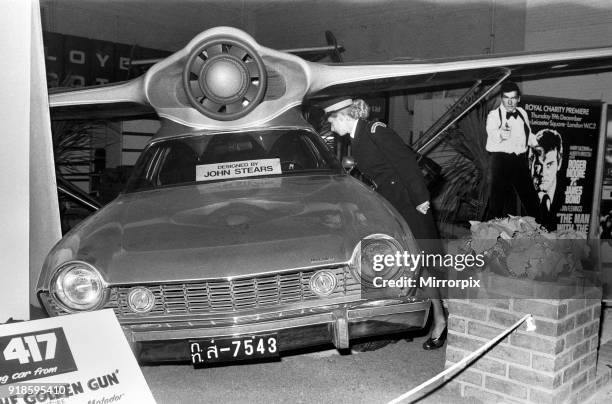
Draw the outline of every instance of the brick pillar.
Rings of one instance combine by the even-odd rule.
[[[598,387],[610,379],[610,369],[596,373],[598,336],[601,308],[601,288],[589,288],[573,294],[567,299],[534,299],[510,297],[479,299],[449,299],[449,332],[446,355],[446,367],[449,367],[480,347],[527,314],[533,314],[537,328],[536,332],[527,332],[525,323],[450,382],[451,387],[459,390],[463,397],[473,396],[485,402],[556,403],[572,403],[581,402],[595,392]]]

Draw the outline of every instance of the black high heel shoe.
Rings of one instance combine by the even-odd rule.
[[[430,337],[428,340],[423,343],[423,349],[428,350],[438,349],[439,348],[443,346],[446,340],[447,336],[447,327],[445,327],[443,331],[440,335],[439,337],[435,338]]]

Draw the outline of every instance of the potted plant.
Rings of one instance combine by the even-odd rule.
[[[531,217],[510,216],[502,219],[496,219],[485,222],[471,221],[470,237],[455,241],[450,248],[454,253],[478,255],[482,256],[485,264],[476,274],[481,280],[480,291],[493,292],[498,295],[505,295],[542,298],[563,298],[575,292],[576,288],[597,283],[590,257],[590,250],[585,233],[573,230],[565,230],[549,232]]]
[[[486,129],[486,119],[490,104],[484,102],[479,104],[450,129],[445,141],[458,153],[444,164],[442,174],[445,180],[445,186],[441,194],[440,221],[444,223],[467,223],[466,218],[482,218],[484,214],[484,209],[489,196],[490,185],[489,166],[489,154],[485,149],[487,136]]]

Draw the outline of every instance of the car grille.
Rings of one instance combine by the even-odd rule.
[[[269,308],[282,305],[298,303],[311,300],[322,299],[310,290],[309,281],[312,275],[323,267],[302,271],[243,278],[210,280],[186,283],[172,283],[157,285],[144,285],[155,294],[155,305],[147,315],[203,314],[232,313],[261,308]],[[345,296],[360,295],[360,284],[351,275],[347,266],[334,268],[324,268],[330,270],[336,275],[337,285],[333,293],[324,299],[332,299]],[[114,309],[118,317],[140,316],[130,309],[127,301],[128,293],[133,286],[113,288],[110,301],[106,306]]]

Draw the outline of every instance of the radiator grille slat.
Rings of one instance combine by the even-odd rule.
[[[155,296],[155,307],[146,315],[193,314],[211,314],[234,313],[263,307],[268,308],[290,303],[297,303],[320,298],[310,290],[309,283],[311,276],[321,268],[295,272],[246,278],[212,280],[178,284],[145,285]],[[338,267],[336,268],[326,268],[335,274],[337,279],[337,286],[330,298],[360,294],[360,285],[350,274],[348,267]],[[118,317],[137,316],[128,308],[127,297],[131,287],[113,287],[111,294],[111,298],[106,307],[113,308]]]

